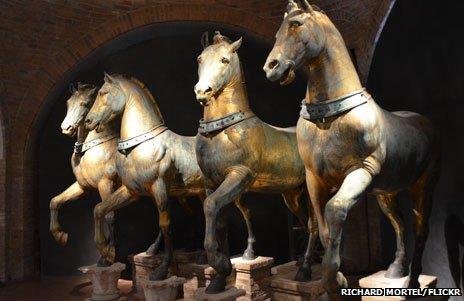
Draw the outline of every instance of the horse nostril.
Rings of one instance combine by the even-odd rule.
[[[211,93],[212,92],[212,88],[210,87],[208,87],[205,91],[204,93]]]
[[[86,120],[85,118],[85,122],[86,124],[90,124],[91,122],[91,120],[87,118]]]
[[[272,60],[268,65],[269,69],[271,69],[271,70],[275,68],[279,65],[279,61],[277,60]]]

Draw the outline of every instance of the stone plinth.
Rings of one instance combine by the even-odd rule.
[[[317,300],[324,292],[320,279],[321,277],[321,265],[312,265],[312,277],[314,280],[307,282],[299,282],[294,280],[298,268],[295,261],[278,266],[274,267],[271,270],[272,276],[266,279],[265,283],[269,288],[272,300],[299,301],[308,301]]]
[[[269,298],[270,294],[264,282],[265,279],[271,276],[271,268],[274,262],[274,259],[270,257],[264,257],[260,256],[253,260],[246,260],[241,257],[232,258],[232,263],[236,271],[236,275],[235,288],[246,290],[246,295],[237,299],[240,301],[246,301],[250,300],[257,301],[265,300]]]
[[[162,281],[151,281],[145,278],[142,283],[143,288],[146,301],[175,301],[178,294],[178,287],[186,282],[186,279],[174,276]]]
[[[363,278],[359,279],[359,286],[362,288],[400,288],[404,287],[407,280],[408,276],[400,278],[394,279],[385,277],[385,271],[381,271]],[[419,281],[421,288],[432,288],[436,287],[437,281],[437,277],[433,276],[425,275],[419,275]],[[371,296],[363,296],[360,300],[367,301],[386,301],[403,300],[407,299],[403,296],[393,297]],[[447,300],[447,297],[425,297],[423,298],[419,298],[413,299],[420,301],[426,301]]]
[[[183,286],[183,292],[184,300],[195,300],[195,294],[199,288],[203,288],[207,286],[215,275],[215,270],[207,264],[187,263],[178,263],[178,275],[187,279],[186,283]],[[235,279],[236,275],[234,267],[231,274],[226,281],[226,287],[229,288],[233,287],[235,283]]]
[[[234,287],[232,287],[227,289],[224,292],[216,294],[209,294],[205,293],[205,288],[202,288],[198,289],[195,295],[195,300],[198,301],[234,301],[241,297],[246,295],[246,291],[241,289],[238,289]]]
[[[118,281],[120,277],[121,273],[125,268],[125,264],[119,263],[115,263],[108,267],[98,267],[96,264],[89,266],[80,267],[79,270],[85,274],[89,279],[92,283],[93,291],[90,300],[95,301],[100,301],[115,300],[119,298],[120,294],[118,287]]]
[[[132,263],[133,278],[133,285],[137,292],[143,292],[142,281],[147,278],[153,270],[157,268],[161,263],[164,257],[164,253],[153,255],[148,255],[144,252],[129,257],[129,259]],[[189,252],[179,251],[175,251],[173,261],[169,269],[169,275],[178,275],[178,265],[188,263],[195,263],[199,257],[200,258],[204,251],[195,251]]]

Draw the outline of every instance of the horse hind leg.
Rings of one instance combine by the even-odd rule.
[[[397,203],[394,194],[381,194],[377,196],[378,202],[383,213],[387,216],[391,223],[393,227],[396,234],[396,241],[397,247],[394,261],[390,265],[385,275],[388,278],[401,278],[407,275],[409,271],[406,258],[405,249],[404,232],[404,228],[403,219]]]
[[[410,276],[407,283],[404,285],[410,288],[419,288],[420,286],[418,279],[420,274],[422,273],[422,257],[429,230],[429,226],[428,224],[431,211],[434,191],[438,176],[438,169],[429,170],[422,175],[417,182],[408,188],[412,198],[413,204],[414,225],[415,243],[410,270]]]
[[[254,253],[253,244],[255,243],[256,239],[253,232],[251,220],[251,216],[249,208],[245,205],[241,199],[242,198],[238,198],[235,202],[236,207],[240,210],[245,220],[247,228],[248,236],[247,243],[247,247],[242,256],[243,259],[248,260],[252,260],[256,258],[255,254]]]
[[[307,229],[309,237],[302,263],[299,267],[295,279],[297,281],[307,281],[311,280],[311,262],[318,236],[318,226],[317,221],[309,196],[307,201],[308,217],[300,203],[300,198],[305,194],[302,192],[307,192],[306,188],[303,186],[297,189],[286,192],[283,195],[285,202],[292,213],[296,216],[300,224],[304,225]]]

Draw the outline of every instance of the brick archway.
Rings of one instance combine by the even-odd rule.
[[[37,272],[38,239],[35,229],[35,211],[34,196],[35,168],[34,163],[37,135],[37,127],[40,123],[41,113],[47,110],[47,98],[56,89],[79,62],[83,60],[96,49],[120,35],[151,24],[165,22],[188,21],[215,22],[239,27],[271,41],[274,35],[275,24],[252,14],[253,13],[227,7],[197,4],[159,4],[140,8],[127,14],[110,19],[101,26],[62,49],[43,64],[36,77],[37,81],[31,85],[18,112],[11,136],[10,149],[14,151],[9,155],[8,182],[9,189],[7,197],[8,215],[11,222],[7,230],[7,240],[6,269],[9,279],[19,279]]]

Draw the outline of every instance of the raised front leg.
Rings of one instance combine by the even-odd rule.
[[[58,216],[58,211],[61,206],[65,203],[72,200],[76,199],[84,194],[84,189],[77,181],[70,186],[63,192],[57,196],[52,199],[50,203],[50,231],[56,241],[62,245],[66,245],[68,238],[68,234],[62,231],[59,223]]]
[[[254,255],[253,244],[255,243],[256,239],[253,232],[251,220],[251,216],[249,208],[245,205],[241,199],[242,198],[237,198],[239,199],[235,200],[235,204],[237,207],[241,212],[245,220],[247,228],[248,236],[247,243],[247,247],[242,256],[242,258],[248,260],[252,260],[256,258],[255,253]]]
[[[347,280],[339,270],[340,264],[340,258],[339,249],[341,241],[343,226],[349,211],[357,202],[371,183],[372,179],[372,175],[366,170],[361,168],[354,171],[348,174],[337,193],[330,199],[325,208],[325,217],[329,231],[328,243],[326,247],[325,253],[322,264],[322,283],[331,300],[340,300],[339,289],[348,286]]]
[[[217,219],[219,212],[223,207],[239,198],[252,182],[253,178],[252,173],[247,167],[242,166],[231,169],[225,179],[215,192],[208,196],[204,203],[204,211],[206,223],[205,230],[205,240],[204,244],[208,259],[208,263],[215,269],[216,275],[206,289],[206,293],[217,293],[225,290],[226,278],[231,272],[232,266],[229,258],[224,255],[219,249],[217,233]]]
[[[173,256],[173,248],[172,239],[170,231],[170,218],[168,204],[168,188],[165,179],[160,177],[155,180],[152,186],[151,190],[153,195],[156,202],[157,207],[159,215],[159,226],[163,236],[164,240],[164,250],[165,252],[162,263],[150,274],[149,278],[154,281],[166,279],[168,275],[169,265],[171,264]]]
[[[404,243],[404,228],[403,219],[400,211],[396,202],[394,194],[382,194],[377,196],[378,202],[382,211],[389,219],[393,227],[396,234],[396,239],[397,247],[394,261],[390,265],[385,275],[388,278],[401,278],[408,275],[408,271],[409,269],[407,263]]]
[[[121,186],[104,202],[97,204],[94,209],[95,231],[95,241],[96,245],[101,257],[98,263],[101,266],[106,266],[113,262],[115,258],[115,250],[114,246],[109,245],[106,237],[105,236],[103,225],[103,221],[105,217],[108,213],[128,205],[138,198],[132,194],[126,186]]]

